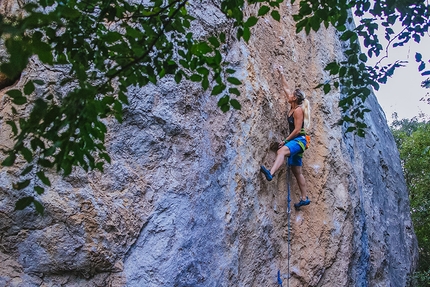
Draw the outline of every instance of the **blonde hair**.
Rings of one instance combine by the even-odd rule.
[[[302,105],[302,107],[304,114],[304,127],[305,129],[309,128],[310,124],[310,120],[311,120],[310,116],[311,110],[309,101],[307,100],[305,95],[304,92],[299,89],[296,89],[293,94],[293,95],[297,97],[297,104]]]
[[[302,107],[303,108],[304,116],[304,128],[307,129],[310,127],[310,120],[311,120],[310,116],[311,110],[309,101],[306,99],[304,99]]]

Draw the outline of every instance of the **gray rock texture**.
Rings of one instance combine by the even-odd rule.
[[[36,215],[32,208],[13,212],[15,201],[31,190],[18,193],[10,188],[19,171],[15,168],[0,168],[0,286],[123,286],[136,287],[183,286],[240,286],[277,286],[276,277],[279,269],[285,282],[288,276],[287,197],[287,170],[283,167],[269,183],[259,172],[260,164],[271,165],[276,155],[269,146],[286,136],[288,104],[281,92],[279,80],[273,68],[274,62],[283,65],[290,85],[304,89],[312,106],[311,147],[304,154],[304,172],[312,205],[291,212],[290,286],[404,286],[417,261],[417,246],[410,215],[408,196],[397,150],[382,111],[373,94],[366,103],[373,110],[365,116],[369,127],[365,139],[345,133],[345,129],[337,124],[340,117],[338,102],[341,95],[336,90],[327,95],[312,88],[328,78],[324,65],[342,57],[342,47],[332,29],[296,35],[291,15],[296,7],[283,3],[280,24],[269,17],[260,20],[252,30],[253,35],[248,43],[229,40],[225,54],[243,83],[240,99],[242,110],[223,113],[216,107],[217,99],[194,84],[185,81],[178,85],[172,78],[165,78],[158,86],[132,87],[129,92],[130,101],[122,125],[111,120],[108,147],[112,160],[103,173],[87,173],[77,169],[71,176],[63,178],[53,173],[50,177],[53,187],[41,197],[46,209],[44,217]],[[235,33],[214,3],[204,1],[190,7],[197,18],[192,30],[202,37],[214,30]],[[12,146],[10,129],[4,122],[10,118],[11,104],[3,89],[0,93],[0,149]],[[55,70],[46,71],[34,61],[15,86],[22,87],[26,79],[37,73],[46,73],[46,77],[56,78]],[[300,194],[296,182],[291,180],[291,198],[296,203]],[[1,9],[6,10],[8,1],[1,1]],[[259,11],[256,7],[247,9],[250,14]]]

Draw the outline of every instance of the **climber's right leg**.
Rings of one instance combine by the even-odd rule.
[[[260,170],[265,175],[267,180],[270,181],[271,181],[275,172],[283,165],[285,157],[290,155],[290,149],[286,146],[282,146],[277,152],[277,156],[275,160],[275,162],[269,172],[264,166],[261,166]]]

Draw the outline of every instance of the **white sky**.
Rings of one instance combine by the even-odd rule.
[[[388,79],[387,84],[381,85],[379,90],[375,92],[376,96],[386,115],[388,123],[392,121],[392,113],[396,111],[400,119],[405,118],[412,118],[422,112],[430,116],[430,105],[425,102],[420,101],[430,90],[421,87],[421,83],[426,77],[421,76],[418,70],[418,64],[415,60],[415,53],[419,52],[423,55],[423,59],[427,63],[425,71],[430,69],[430,64],[428,61],[430,58],[430,38],[426,37],[420,44],[414,42],[402,47],[391,48],[389,52],[389,59],[384,61],[383,63],[393,62],[397,59],[402,60],[408,60],[408,65],[397,69],[392,77]]]
[[[430,70],[430,62],[428,62],[430,58],[430,36],[428,35],[418,44],[411,39],[407,45],[401,47],[389,48],[388,59],[384,59],[381,64],[386,65],[395,62],[395,60],[404,60],[409,62],[405,67],[397,68],[393,76],[387,80],[387,84],[381,84],[379,90],[375,92],[379,102],[385,113],[389,123],[392,122],[392,113],[397,112],[399,119],[406,118],[411,118],[419,115],[420,112],[430,116],[430,105],[425,102],[420,101],[430,90],[421,87],[421,82],[427,78],[423,77],[418,70],[418,64],[415,60],[415,56],[416,52],[421,53],[426,64],[426,70]],[[378,60],[371,58],[368,62],[369,65],[376,63]],[[381,31],[382,35],[378,36],[381,42],[385,40],[383,31]]]

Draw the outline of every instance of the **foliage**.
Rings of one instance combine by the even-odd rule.
[[[325,68],[333,77],[332,81],[318,85],[327,93],[333,88],[341,87],[343,96],[339,104],[344,114],[340,123],[349,124],[348,131],[355,131],[359,136],[364,136],[364,130],[367,126],[364,120],[364,113],[369,111],[364,104],[365,99],[370,95],[372,87],[378,91],[380,83],[385,84],[388,78],[393,75],[395,69],[403,66],[406,62],[398,60],[386,66],[380,66],[381,59],[374,67],[366,65],[368,58],[379,57],[384,50],[387,54],[390,47],[402,46],[412,39],[417,43],[428,33],[430,22],[430,6],[426,0],[412,1],[402,1],[380,0],[373,1],[361,0],[311,0],[299,2],[300,8],[299,13],[293,17],[297,22],[297,31],[304,29],[307,33],[311,30],[317,31],[322,24],[327,28],[331,23],[340,33],[340,39],[348,45],[345,51],[345,60],[338,62],[331,62]],[[415,59],[419,64],[419,70],[422,76],[430,75],[430,70],[426,70],[426,65],[420,53],[416,53]],[[381,29],[385,30],[385,38],[388,42],[387,47],[382,46],[376,32]],[[353,19],[348,9],[353,9],[356,18],[360,19],[356,27],[351,30]],[[358,40],[360,36],[367,51],[362,52]],[[402,30],[396,34],[394,27],[400,23]],[[422,81],[425,87],[426,81]]]
[[[128,103],[127,88],[134,85],[144,86],[150,83],[155,83],[167,75],[171,75],[178,83],[184,79],[200,83],[204,90],[211,89],[211,94],[220,97],[218,105],[224,113],[232,107],[240,110],[240,104],[234,97],[240,94],[237,86],[242,83],[231,74],[235,72],[223,58],[223,48],[227,36],[223,33],[215,33],[204,39],[196,39],[189,29],[194,18],[187,12],[187,0],[155,0],[134,2],[125,0],[105,0],[91,1],[69,0],[41,0],[27,3],[23,8],[25,16],[0,16],[0,32],[7,54],[1,58],[0,71],[13,79],[26,68],[31,57],[37,56],[41,63],[63,69],[62,81],[58,83],[45,82],[40,79],[29,79],[22,89],[11,89],[7,93],[13,104],[13,118],[6,122],[12,129],[15,145],[1,165],[10,166],[25,161],[20,181],[13,186],[19,191],[30,186],[40,195],[51,183],[44,171],[52,168],[65,176],[71,174],[73,166],[80,166],[86,171],[96,169],[103,171],[103,163],[111,161],[104,144],[107,129],[103,119],[113,115],[121,122],[123,105]],[[221,9],[237,28],[237,39],[249,40],[251,27],[259,21],[255,15],[245,19],[242,9],[245,3],[240,0],[229,0],[221,2]],[[270,13],[275,20],[280,21],[278,9],[280,1],[268,1],[258,11],[259,17]],[[33,195],[17,201],[16,209],[22,209],[33,203],[38,211],[43,212],[43,208]],[[19,110],[28,105],[32,107],[29,117],[23,117]],[[59,94],[60,86],[67,87],[67,94]]]
[[[111,161],[104,144],[107,129],[103,119],[113,116],[122,121],[122,107],[128,103],[127,87],[155,83],[167,75],[173,76],[177,83],[185,79],[201,84],[202,88],[219,98],[218,105],[224,113],[231,108],[240,109],[240,103],[235,97],[240,95],[238,87],[241,83],[234,75],[234,71],[224,59],[224,47],[228,39],[224,33],[215,31],[204,39],[197,39],[189,30],[194,19],[187,11],[187,0],[156,0],[140,1],[118,0],[43,0],[27,2],[23,8],[24,13],[19,16],[0,15],[0,35],[7,52],[0,59],[0,71],[12,79],[16,78],[27,66],[30,59],[36,56],[44,65],[56,67],[63,72],[61,83],[44,82],[38,78],[29,79],[22,89],[14,89],[7,92],[14,106],[12,118],[7,121],[13,132],[15,144],[3,162],[3,166],[22,165],[21,180],[13,186],[18,190],[32,188],[40,196],[51,183],[44,171],[52,168],[64,175],[70,174],[76,165],[86,170],[97,169],[103,171],[103,164]],[[346,43],[345,60],[328,64],[325,68],[334,79],[319,86],[327,93],[333,88],[340,88],[343,96],[339,104],[344,113],[341,122],[348,125],[347,131],[353,131],[363,137],[366,126],[363,115],[369,111],[363,104],[373,88],[377,89],[403,62],[399,61],[387,66],[366,66],[367,57],[379,56],[383,48],[375,34],[380,22],[391,45],[403,45],[412,39],[418,42],[429,30],[429,6],[423,1],[311,0],[300,0],[298,14],[293,16],[298,32],[318,31],[322,24],[326,27],[333,25],[339,32],[340,40]],[[285,0],[223,0],[219,6],[236,30],[235,39],[249,41],[251,34],[251,28],[257,24],[259,18],[267,15],[280,22],[279,6]],[[29,196],[18,201],[16,208],[21,209],[33,203],[39,212],[44,210],[34,196]],[[426,64],[418,52],[415,57],[422,75],[428,75]],[[256,15],[245,16],[243,10],[245,5],[255,5],[258,11]],[[355,15],[362,18],[358,26],[351,30],[353,20],[350,8],[355,8]],[[367,52],[361,52],[357,37],[363,37]],[[396,23],[401,23],[403,30],[397,35],[392,27]],[[21,110],[31,108],[29,117],[22,117]],[[65,94],[58,92],[66,90]]]
[[[415,118],[410,120],[395,120],[392,125],[392,132],[398,147],[405,177],[408,188],[411,207],[411,214],[414,225],[414,229],[418,240],[420,260],[418,269],[421,273],[416,276],[415,280],[421,281],[426,278],[430,279],[427,272],[430,270],[430,194],[428,188],[430,184],[430,122],[420,121]],[[430,285],[430,280],[426,282]]]
[[[411,285],[411,286],[418,287],[428,287],[430,284],[430,270],[426,271],[419,271],[415,272],[410,281]]]

